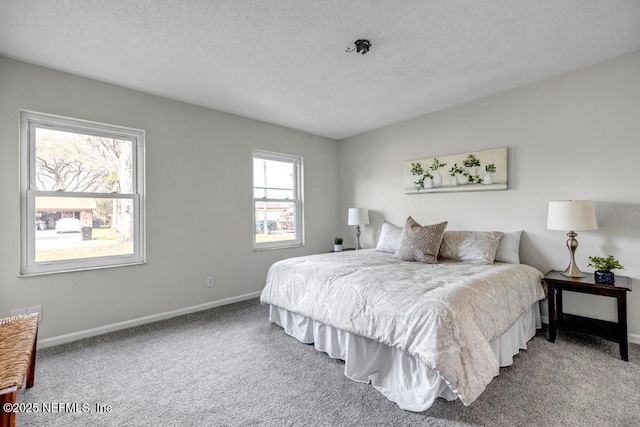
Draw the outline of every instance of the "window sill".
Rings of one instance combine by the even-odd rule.
[[[298,243],[293,244],[280,246],[263,247],[255,248],[254,246],[253,250],[254,252],[258,252],[274,250],[283,249],[289,249],[293,248],[304,247],[304,244]]]
[[[39,272],[25,273],[21,273],[17,276],[20,278],[25,278],[63,273],[84,272],[82,271],[100,270],[104,269],[124,267],[140,265],[146,264],[145,260],[141,261],[133,262],[129,263],[115,264],[100,266],[84,267],[76,268],[72,268],[57,270]]]

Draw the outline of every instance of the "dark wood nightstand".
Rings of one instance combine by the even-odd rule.
[[[549,334],[549,342],[555,342],[557,328],[576,331],[599,336],[608,340],[619,343],[621,359],[628,362],[627,309],[626,311],[626,293],[631,290],[631,279],[628,277],[616,275],[614,285],[596,284],[592,273],[583,278],[572,278],[564,276],[558,271],[551,271],[544,278],[548,288]],[[562,291],[568,291],[598,295],[612,297],[617,299],[618,317],[618,322],[611,322],[563,313],[563,306]]]

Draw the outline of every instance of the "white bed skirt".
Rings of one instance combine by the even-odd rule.
[[[327,353],[330,357],[345,360],[344,374],[353,381],[369,383],[391,401],[395,402],[404,410],[419,412],[429,409],[438,396],[452,401],[458,398],[437,371],[427,367],[418,359],[396,348],[332,327],[278,307],[270,305],[269,320],[281,326],[287,334],[304,343],[313,344],[316,349]],[[523,314],[513,326],[490,344],[502,368],[513,364],[513,357],[521,349],[526,349],[526,344],[541,326],[539,303],[536,302]]]

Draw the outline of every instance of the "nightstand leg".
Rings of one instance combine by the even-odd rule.
[[[622,360],[627,361],[629,360],[628,355],[628,347],[627,324],[626,301],[626,292],[617,292],[618,312],[619,336],[619,341],[620,353]]]
[[[562,289],[558,289],[556,292],[556,324],[558,325],[562,325],[564,324],[563,303],[563,294]]]
[[[553,343],[556,338],[556,318],[555,289],[555,285],[552,281],[547,281],[548,295],[548,306],[549,328],[549,341]]]

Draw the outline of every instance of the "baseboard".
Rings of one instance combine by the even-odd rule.
[[[628,334],[628,341],[629,343],[640,344],[640,335],[634,334]],[[541,316],[541,322],[548,325],[548,316]]]
[[[51,347],[115,331],[183,315],[250,299],[260,297],[261,291],[251,293],[207,303],[143,317],[90,329],[38,340],[38,348],[44,348]],[[640,335],[634,334],[628,334],[629,343],[640,344]],[[548,325],[548,316],[541,316],[541,322]]]
[[[261,291],[251,293],[229,298],[170,311],[121,322],[102,326],[95,328],[79,331],[54,337],[38,340],[38,348],[44,348],[51,347],[119,330],[150,323],[204,310],[250,299],[260,297]]]

